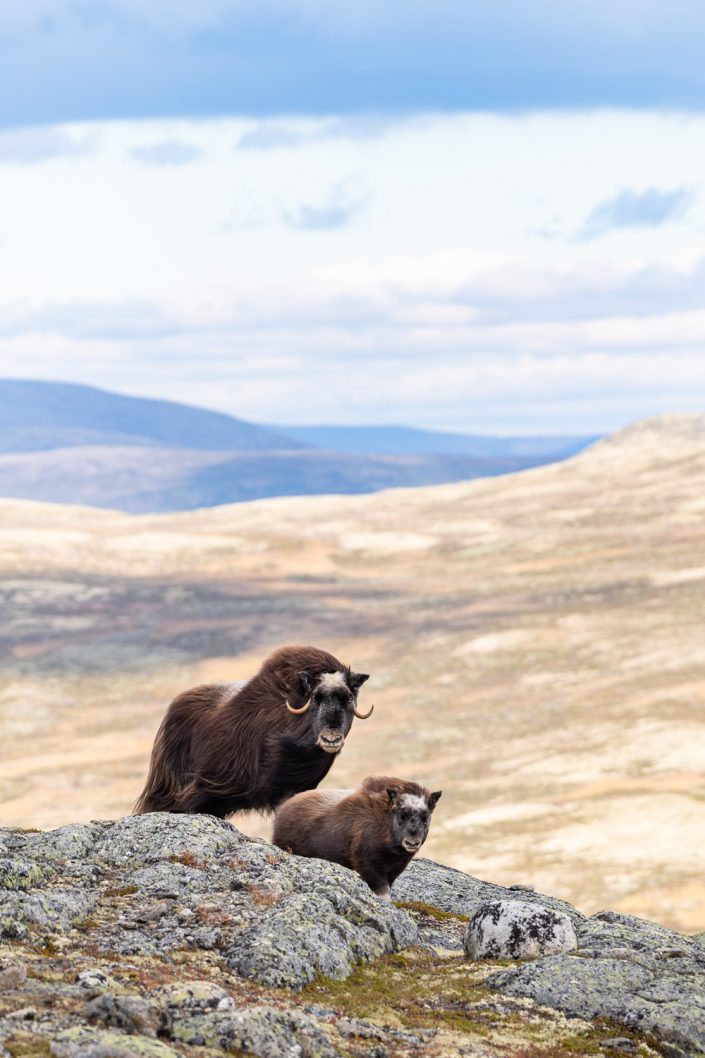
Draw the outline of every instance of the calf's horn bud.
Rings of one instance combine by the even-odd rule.
[[[362,713],[357,710],[357,708],[353,708],[354,717],[355,716],[363,720],[368,719],[372,714],[374,709],[374,705],[372,705],[367,713]]]
[[[286,708],[292,713],[295,714],[301,714],[305,712],[310,708],[311,700],[309,699],[303,706],[299,708],[293,708],[290,704],[287,698],[285,701]]]

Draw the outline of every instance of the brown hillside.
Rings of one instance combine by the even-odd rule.
[[[248,676],[271,646],[302,640],[322,645],[373,676],[360,701],[377,704],[373,720],[356,726],[326,785],[349,785],[362,775],[381,770],[445,788],[427,850],[430,855],[501,883],[530,882],[589,911],[608,905],[690,931],[705,928],[705,460],[705,416],[671,416],[634,425],[569,461],[503,478],[362,496],[272,500],[166,516],[137,517],[83,508],[0,501],[0,561],[4,617],[2,635],[0,824],[44,826],[123,814],[139,792],[154,731],[171,696],[203,679],[236,679]]]

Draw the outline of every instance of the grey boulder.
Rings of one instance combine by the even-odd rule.
[[[573,951],[577,948],[577,937],[571,921],[566,914],[544,907],[518,900],[496,900],[484,904],[476,911],[468,925],[464,939],[464,951],[470,960],[497,959],[530,960],[552,955]]]

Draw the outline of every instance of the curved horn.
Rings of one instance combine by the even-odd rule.
[[[364,714],[358,711],[357,708],[353,708],[353,714],[360,719],[364,720],[369,718],[372,714],[374,709],[374,705],[372,705],[367,713]]]
[[[303,706],[299,708],[293,708],[290,704],[287,698],[285,701],[286,708],[293,714],[301,714],[307,711],[310,707],[311,703],[311,699],[308,700]]]

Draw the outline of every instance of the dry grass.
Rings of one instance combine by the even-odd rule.
[[[606,905],[649,916],[690,932],[705,928],[705,848],[701,840],[705,792],[705,450],[671,423],[624,443],[587,453],[565,463],[499,479],[365,496],[276,500],[170,516],[133,518],[106,512],[5,501],[0,504],[0,584],[6,617],[1,634],[5,662],[0,694],[3,765],[0,781],[0,824],[44,826],[125,814],[141,789],[154,733],[170,697],[197,681],[248,677],[269,649],[284,642],[317,642],[373,676],[361,700],[377,704],[374,718],[355,727],[326,785],[350,786],[369,772],[394,773],[444,788],[426,853],[500,883],[530,882],[593,911]],[[267,835],[270,825],[253,816],[242,827]]]

